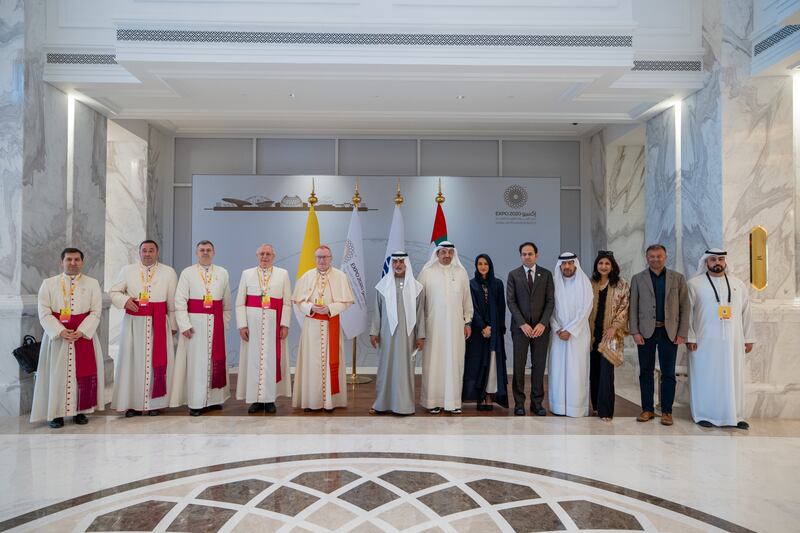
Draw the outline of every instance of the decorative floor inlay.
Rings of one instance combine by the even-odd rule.
[[[697,510],[608,483],[529,466],[473,458],[396,453],[354,452],[268,458],[224,464],[164,475],[111,488],[48,507],[1,523],[0,529],[22,526],[39,530],[108,531],[308,531],[343,531],[363,533],[377,531],[556,531],[567,530],[722,531],[743,532],[749,530]]]

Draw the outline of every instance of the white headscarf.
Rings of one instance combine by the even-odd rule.
[[[414,279],[412,267],[407,254],[401,251],[398,251],[391,254],[391,259],[402,258],[406,266],[405,274],[402,291],[407,332],[411,333],[416,324],[416,299],[423,288],[421,284]],[[387,314],[387,318],[389,323],[391,334],[395,333],[398,322],[395,281],[395,277],[390,262],[390,270],[378,283],[375,287],[378,292],[383,296],[386,302]]]
[[[453,244],[449,241],[441,241],[433,250],[430,258],[428,262],[423,266],[422,271],[438,263],[438,258],[437,254],[439,250],[446,248],[453,248],[454,254],[451,264],[464,269],[459,259],[457,250]]]
[[[695,275],[704,275],[708,270],[706,260],[711,257],[718,256],[726,256],[727,252],[719,248],[712,248],[707,250],[706,250],[699,260],[697,270]]]
[[[585,309],[587,305],[592,305],[593,292],[590,280],[581,268],[577,256],[569,251],[560,255],[556,264],[554,272],[555,306],[554,317],[560,326],[564,327],[571,323],[581,311]],[[570,278],[564,278],[560,268],[561,264],[567,261],[575,261],[576,273]]]

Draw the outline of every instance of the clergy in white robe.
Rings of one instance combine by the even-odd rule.
[[[437,415],[443,409],[454,414],[461,414],[464,363],[466,339],[470,335],[473,310],[468,274],[461,264],[454,244],[444,240],[434,250],[429,261],[423,268],[418,279],[425,291],[425,322],[426,340],[422,368],[421,405]]]
[[[554,285],[555,309],[550,321],[553,334],[550,341],[548,373],[548,396],[550,409],[554,414],[575,417],[589,416],[590,368],[590,352],[591,332],[588,319],[593,307],[593,292],[590,280],[581,269],[577,256],[567,251],[559,256],[554,273]]]
[[[291,318],[291,290],[289,274],[286,270],[273,265],[275,251],[271,245],[263,244],[257,249],[258,266],[244,271],[239,282],[236,303],[236,320],[241,339],[240,345],[236,397],[251,404],[248,413],[266,412],[271,413],[276,412],[275,402],[278,396],[291,396],[291,380],[289,360],[288,335]]]
[[[180,334],[176,350],[175,365],[170,401],[171,407],[187,404],[193,417],[208,409],[221,409],[222,405],[230,396],[228,381],[225,341],[225,330],[231,317],[231,299],[228,274],[225,269],[212,263],[214,255],[213,244],[208,241],[200,241],[196,247],[197,263],[183,270],[179,278],[175,298],[175,314]]]
[[[158,262],[158,246],[154,241],[146,240],[139,245],[140,261],[123,267],[109,293],[113,305],[125,311],[121,331],[119,351],[115,363],[115,380],[111,408],[117,411],[124,411],[127,418],[147,412],[151,415],[157,415],[160,409],[168,407],[174,361],[174,346],[173,333],[177,331],[174,310],[174,297],[177,284],[177,275],[173,268]]]
[[[102,311],[102,293],[98,280],[81,274],[84,254],[76,248],[67,248],[61,253],[63,273],[44,280],[38,292],[38,316],[44,331],[38,363],[30,422],[47,420],[51,428],[63,427],[65,416],[73,416],[76,424],[85,424],[89,421],[85,414],[104,408],[104,370],[102,349],[96,333]]]
[[[424,307],[424,291],[422,285],[414,279],[412,268],[408,256],[404,251],[392,252],[390,270],[376,286],[376,307],[372,317],[370,328],[370,340],[373,347],[378,348],[378,367],[376,381],[376,399],[370,411],[371,414],[387,412],[404,415],[410,415],[415,413],[414,360],[414,352],[424,348],[425,332]]]
[[[322,245],[315,252],[316,267],[303,274],[297,282],[291,300],[302,319],[292,403],[293,407],[308,410],[325,409],[329,411],[347,405],[347,392],[345,375],[344,342],[338,316],[354,303],[354,297],[346,275],[342,271],[332,267],[332,252],[328,246]]]
[[[756,335],[752,324],[748,286],[744,282],[727,274],[726,252],[719,249],[710,249],[701,257],[697,276],[688,281],[689,297],[692,312],[687,342],[690,351],[689,362],[689,374],[691,397],[691,410],[694,421],[704,427],[719,426],[735,426],[746,430],[750,426],[745,420],[743,387],[745,354],[752,350]]]

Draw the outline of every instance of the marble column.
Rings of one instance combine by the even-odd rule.
[[[608,249],[613,251],[621,269],[622,275],[628,279],[644,268],[645,228],[644,145],[623,145],[621,146],[610,146],[607,155],[606,189],[607,203],[606,225]]]
[[[147,193],[148,177],[150,171],[148,161],[148,142],[111,121],[108,126],[109,133],[107,143],[106,176],[107,195],[105,217],[105,263],[104,286],[107,291],[114,282],[123,266],[138,261],[138,245],[149,236],[147,230],[150,200]],[[109,355],[115,360],[118,349],[120,330],[123,317],[123,311],[111,308],[109,320]]]
[[[657,243],[665,246],[668,252],[668,268],[676,268],[677,249],[676,218],[676,180],[677,176],[675,142],[675,108],[669,108],[647,122],[646,127],[645,168],[645,199],[646,213],[644,238],[646,246]]]
[[[76,103],[76,146],[73,196],[68,203],[67,161],[68,115],[69,103],[67,95],[43,82],[46,0],[31,0],[24,2],[0,1],[0,18],[3,22],[3,30],[0,34],[0,199],[3,215],[0,220],[0,332],[0,414],[16,415],[29,412],[33,385],[33,376],[24,374],[10,354],[26,333],[41,339],[41,331],[36,314],[36,294],[43,279],[60,272],[59,251],[71,243],[67,237],[73,232],[88,255],[90,275],[102,277],[103,242],[97,250],[92,249],[97,242],[95,228],[99,208],[101,236],[105,206],[105,117]],[[67,227],[70,219],[79,228]]]
[[[598,250],[608,249],[607,220],[606,147],[603,130],[589,137],[587,144],[588,162],[589,208],[589,220],[591,236],[591,250],[590,257],[581,257],[583,269],[591,272],[592,263]]]

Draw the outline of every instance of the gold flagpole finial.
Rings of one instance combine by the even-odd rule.
[[[352,202],[355,207],[358,208],[358,207],[361,202],[361,197],[359,193],[359,184],[358,177],[356,180],[354,194],[352,198]]]
[[[312,180],[312,189],[311,194],[308,198],[308,204],[313,207],[318,201],[318,200],[315,193],[315,182],[313,177]]]
[[[400,191],[400,181],[398,177],[397,184],[396,195],[394,201],[394,202],[397,206],[401,205],[404,201],[404,197],[402,195]]]
[[[441,178],[439,178],[438,189],[438,193],[436,196],[435,200],[437,204],[442,204],[445,202],[445,198],[442,192],[441,182]]]

